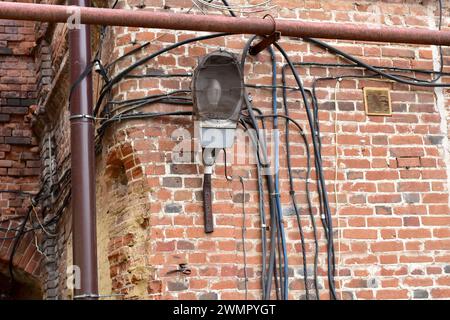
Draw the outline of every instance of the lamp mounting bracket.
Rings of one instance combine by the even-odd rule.
[[[276,31],[269,36],[265,36],[260,42],[255,45],[250,47],[249,52],[250,54],[254,56],[258,54],[264,50],[271,45],[279,40],[281,36],[281,32]]]

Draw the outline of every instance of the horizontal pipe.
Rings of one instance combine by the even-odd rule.
[[[232,33],[237,34],[248,34],[267,35],[273,33],[275,24],[277,30],[284,36],[301,37],[384,42],[432,45],[450,45],[450,32],[436,30],[413,28],[382,27],[352,24],[316,22],[307,22],[296,20],[275,19],[275,23],[272,19],[252,18],[238,18],[216,15],[200,15],[157,12],[141,10],[108,9],[104,8],[87,8],[70,6],[7,2],[0,2],[0,19],[8,19],[53,22],[67,22],[70,16],[74,17],[78,15],[82,24],[108,25],[138,27],[167,29]]]

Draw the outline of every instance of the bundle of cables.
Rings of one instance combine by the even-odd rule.
[[[194,5],[199,8],[209,8],[222,11],[226,11],[230,13],[230,15],[235,16],[235,12],[247,14],[252,13],[256,13],[271,10],[277,6],[271,4],[273,0],[262,0],[259,2],[246,5],[242,4],[236,5],[231,4],[226,0],[220,0],[220,2],[217,0],[191,0]]]

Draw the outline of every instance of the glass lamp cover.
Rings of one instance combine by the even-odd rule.
[[[236,57],[231,53],[224,51],[215,51],[202,58],[194,73],[192,83],[194,110],[196,117],[200,120],[228,120],[237,121],[239,117],[239,113],[244,100],[244,85],[240,65]]]

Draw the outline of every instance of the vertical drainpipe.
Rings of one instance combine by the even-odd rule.
[[[71,83],[76,85],[72,93],[70,106],[71,134],[71,158],[73,237],[73,262],[80,272],[80,288],[74,288],[74,299],[95,299],[98,295],[96,223],[95,190],[94,123],[92,116],[93,111],[92,94],[92,77],[90,73],[79,81],[80,76],[91,62],[91,49],[90,26],[82,24],[69,30],[70,72]],[[71,0],[71,6],[90,7],[90,0]]]

